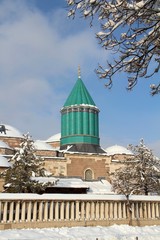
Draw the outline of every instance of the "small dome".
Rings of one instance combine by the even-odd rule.
[[[45,142],[40,140],[36,140],[34,143],[34,146],[36,150],[54,150],[54,148],[50,145]]]
[[[11,149],[6,143],[0,140],[0,148]]]
[[[133,155],[133,153],[129,150],[126,148],[122,146],[116,145],[109,147],[104,150],[107,152],[107,155],[113,155],[120,154]]]
[[[45,141],[46,142],[55,142],[60,141],[61,135],[61,133],[59,133],[57,134],[52,136]]]
[[[1,155],[0,156],[0,167],[10,167],[11,165],[6,158]]]
[[[23,138],[23,136],[20,132],[20,131],[13,127],[9,125],[4,124],[0,124],[0,137],[14,137]],[[2,125],[5,130],[5,133],[4,130],[3,132]]]

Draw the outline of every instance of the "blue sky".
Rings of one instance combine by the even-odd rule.
[[[23,133],[30,132],[34,139],[40,139],[45,140],[56,133],[60,132],[60,110],[77,79],[77,73],[78,65],[81,65],[81,73],[82,79],[100,111],[99,117],[101,145],[105,148],[115,144],[126,146],[131,143],[135,145],[139,143],[140,139],[144,138],[145,143],[160,157],[160,113],[159,109],[160,101],[160,96],[151,97],[149,93],[149,86],[152,81],[154,82],[154,78],[149,80],[140,79],[139,84],[130,92],[126,91],[127,83],[127,78],[124,73],[118,74],[114,77],[114,84],[112,90],[107,90],[104,86],[104,81],[98,79],[94,71],[100,63],[105,65],[105,62],[113,57],[111,53],[107,52],[100,48],[94,34],[98,29],[98,25],[95,21],[93,28],[90,28],[89,23],[78,17],[73,20],[67,18],[66,0],[0,0],[0,109],[0,122],[10,125],[18,129]]]

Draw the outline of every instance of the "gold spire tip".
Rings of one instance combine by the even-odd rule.
[[[80,64],[78,67],[78,78],[81,78],[81,73]]]

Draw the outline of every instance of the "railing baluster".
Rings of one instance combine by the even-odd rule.
[[[49,219],[50,221],[53,220],[53,208],[54,204],[52,200],[50,203],[49,214]]]
[[[60,220],[64,220],[64,211],[65,213],[64,208],[64,202],[65,201],[61,202],[60,211]]]
[[[42,200],[40,203],[39,201],[39,208],[38,217],[39,221],[42,221],[43,219],[43,206],[44,204]]]
[[[9,222],[13,222],[13,217],[14,211],[13,213],[14,202],[10,202],[9,207]]]
[[[70,215],[69,217],[69,211],[70,205],[68,201],[66,203],[66,210],[65,208],[66,214],[66,218],[65,216],[66,220],[69,220]]]
[[[160,211],[159,213],[160,210],[158,204],[159,203],[154,203],[156,204],[155,209],[155,215],[156,219],[160,218]]]
[[[3,221],[4,223],[7,222],[7,210],[8,202],[6,201],[4,202],[3,213]]]
[[[151,216],[151,204],[152,203],[148,202],[148,217],[150,220]]]
[[[74,202],[71,202],[71,220],[74,220],[75,216],[74,215]]]
[[[155,203],[153,201],[151,205],[152,206],[151,209],[152,215],[152,219],[156,218],[155,217]]]
[[[147,211],[146,202],[144,202],[142,206],[143,208],[143,218],[146,219],[147,219]]]
[[[76,201],[76,212],[75,216],[76,220],[79,220],[80,216],[79,211],[79,201]]]
[[[121,202],[116,203],[118,204],[117,209],[118,207],[118,219],[121,219],[122,217],[122,207]]]
[[[21,215],[21,221],[25,221],[26,219],[26,202],[24,201],[23,200],[22,205],[21,212],[22,210]]]
[[[31,201],[28,202],[27,215],[27,221],[30,222],[31,220]]]
[[[59,202],[56,201],[55,204],[55,220],[58,220],[59,218]]]
[[[48,219],[48,201],[45,201],[44,204],[44,219],[42,220],[47,221]]]
[[[85,218],[85,202],[83,200],[81,203],[81,220],[84,220]]]
[[[103,221],[104,217],[104,202],[101,201],[100,204],[100,219],[102,219]]]
[[[95,218],[95,202],[93,200],[91,203],[91,220],[94,220]]]
[[[107,202],[105,202],[105,219],[109,219],[109,203]]]
[[[100,213],[99,210],[99,201],[97,201],[96,204],[96,217],[95,215],[96,219],[97,220],[98,220],[100,216],[99,213]]]
[[[15,213],[15,222],[19,222],[20,218],[20,201],[18,201],[16,202]]]
[[[109,204],[109,213],[110,219],[113,219],[113,203],[111,201]]]
[[[140,219],[143,219],[143,206],[141,201],[139,204],[139,213]]]
[[[33,204],[33,221],[37,221],[37,202],[36,200]]]
[[[114,219],[117,219],[118,218],[117,209],[117,202],[114,202],[113,209],[113,215]]]

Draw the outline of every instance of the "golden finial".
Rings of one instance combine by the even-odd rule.
[[[78,67],[78,78],[81,78],[81,74],[80,65]]]

